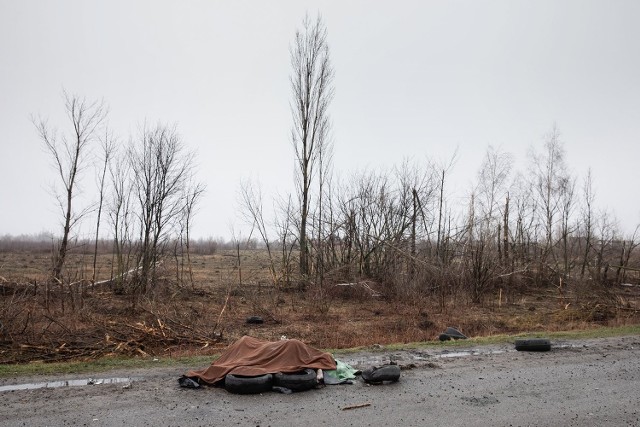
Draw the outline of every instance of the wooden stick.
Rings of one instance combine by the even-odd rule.
[[[371,403],[367,402],[368,403],[356,404],[348,406],[342,408],[342,410],[347,410],[364,407],[367,407],[371,405]]]

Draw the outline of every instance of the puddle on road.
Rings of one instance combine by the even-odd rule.
[[[130,378],[114,378],[92,379],[80,379],[33,383],[10,385],[0,386],[0,392],[24,390],[29,390],[45,388],[74,387],[73,386],[99,385],[108,384],[129,383],[142,379],[139,377],[134,377]]]
[[[518,352],[513,348],[509,348],[505,345],[500,349],[491,350],[487,349],[469,349],[452,351],[450,350],[440,350],[432,353],[425,350],[410,350],[384,354],[377,353],[357,356],[346,356],[343,361],[354,366],[367,366],[372,365],[377,366],[389,363],[397,363],[401,365],[417,362],[426,362],[438,360],[471,357],[475,356],[479,357]],[[582,344],[559,343],[553,343],[551,347],[555,350],[573,350],[578,351],[588,346]]]
[[[468,351],[450,352],[432,355],[431,357],[436,358],[452,358],[474,356],[482,356],[489,355],[502,354],[508,352],[505,350],[500,350],[484,351],[470,350]]]
[[[507,353],[516,350],[481,350],[474,349],[470,350],[450,351],[446,350],[442,352],[431,354],[421,351],[412,351],[402,354],[397,354],[368,356],[363,358],[347,358],[346,362],[355,366],[376,365],[394,362],[401,364],[419,361],[425,361],[441,359],[469,357],[472,356],[487,356]]]

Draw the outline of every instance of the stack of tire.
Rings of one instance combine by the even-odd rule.
[[[312,369],[306,369],[293,373],[285,373],[267,374],[259,376],[244,376],[231,374],[227,374],[225,378],[225,389],[231,393],[240,394],[255,394],[270,391],[274,387],[279,387],[290,390],[295,392],[304,391],[314,388],[317,384],[316,372]]]

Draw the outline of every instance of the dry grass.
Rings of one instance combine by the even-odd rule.
[[[120,356],[183,356],[212,354],[244,334],[275,341],[282,336],[300,339],[316,347],[337,349],[383,344],[431,341],[449,325],[472,337],[535,332],[587,329],[599,326],[620,326],[640,323],[640,287],[618,287],[604,297],[597,293],[587,300],[568,289],[560,296],[555,289],[524,289],[494,292],[486,296],[482,304],[471,304],[466,296],[449,296],[443,306],[437,296],[413,294],[411,298],[401,299],[385,295],[383,284],[368,282],[366,289],[361,287],[310,286],[304,293],[294,289],[277,289],[271,284],[266,256],[263,251],[241,251],[239,260],[234,251],[220,251],[213,255],[192,256],[194,279],[176,286],[176,259],[167,258],[163,265],[164,280],[158,281],[151,292],[134,305],[130,296],[115,295],[108,285],[82,288],[51,288],[48,300],[44,288],[50,259],[47,255],[22,253],[0,253],[0,363],[86,359]],[[69,260],[66,271],[70,281],[91,278],[91,256],[76,253]],[[99,257],[98,280],[110,278],[112,255],[105,254]],[[260,315],[266,322],[260,325],[246,324],[246,317]]]

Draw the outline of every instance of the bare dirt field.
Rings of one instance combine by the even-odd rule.
[[[335,357],[359,368],[395,360],[403,369],[400,381],[389,385],[368,386],[359,379],[352,385],[331,386],[289,395],[272,392],[258,395],[233,395],[221,388],[185,389],[178,386],[177,379],[189,366],[154,368],[122,370],[96,374],[97,384],[0,392],[0,416],[3,426],[210,426],[296,426],[300,425],[355,426],[378,425],[414,426],[431,425],[461,426],[472,425],[521,426],[601,426],[640,425],[639,389],[640,377],[640,336],[619,337],[583,340],[555,340],[551,352],[516,352],[512,344],[465,347],[417,348],[409,350],[375,350],[344,354],[336,353]],[[9,377],[0,379],[0,390],[10,385],[88,379],[83,376]],[[124,378],[126,382],[107,384],[109,378]],[[362,404],[369,405],[347,410],[343,408]]]

